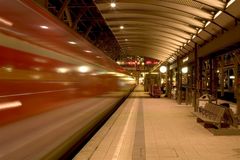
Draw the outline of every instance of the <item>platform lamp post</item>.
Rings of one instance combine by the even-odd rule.
[[[162,82],[161,84],[162,77],[161,72],[163,74],[167,72],[167,67],[165,66],[161,66],[159,69],[160,71],[159,75],[160,79],[160,89],[161,91]]]

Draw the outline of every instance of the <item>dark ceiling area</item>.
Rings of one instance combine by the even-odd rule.
[[[100,49],[108,56],[113,60],[117,60],[121,52],[121,49],[111,30],[110,30],[98,9],[92,0],[50,0],[46,1],[36,0],[36,1],[44,6],[51,13],[62,21],[71,28],[87,39],[87,40]]]

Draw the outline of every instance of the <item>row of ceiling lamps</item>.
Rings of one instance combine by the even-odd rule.
[[[179,48],[181,49],[189,43],[191,42],[191,39],[194,40],[192,39],[196,38],[196,35],[203,31],[203,29],[207,27],[211,22],[212,21],[207,21],[204,26],[203,28],[197,29],[198,30],[196,34],[192,36],[192,38],[187,41],[184,45]],[[214,15],[213,19],[216,19],[221,13],[222,15],[222,11],[220,10]],[[227,8],[237,0],[231,0],[227,3],[226,8]]]
[[[165,66],[161,66],[159,69],[161,73],[166,73],[167,71],[167,67]],[[181,69],[182,73],[185,73],[183,74],[188,73],[188,67],[182,67]]]
[[[115,2],[111,2],[110,5],[111,8],[115,8],[116,7],[116,3]],[[122,31],[124,28],[124,26],[122,25],[119,27]],[[128,40],[129,39],[125,39],[126,43]]]
[[[179,48],[181,49],[185,46],[186,46],[188,42],[189,44],[191,40],[192,39],[194,39],[196,36],[196,34],[191,37],[193,38],[190,39],[182,46]],[[219,11],[214,15],[213,19],[215,19],[223,12],[221,10]],[[226,8],[227,8],[232,4],[236,1],[235,0],[231,0],[227,3]],[[115,2],[111,2],[110,5],[111,8],[115,8],[116,7],[116,3]],[[207,21],[207,22],[203,28],[206,28],[211,22],[212,21]],[[196,29],[198,30],[197,33],[198,35],[201,31],[202,32],[203,29],[201,27],[200,29]],[[121,30],[125,28],[124,27],[122,24],[120,27]],[[128,41],[126,38],[125,41]]]
[[[115,8],[116,7],[116,3],[115,2],[111,2],[110,4],[111,8]]]

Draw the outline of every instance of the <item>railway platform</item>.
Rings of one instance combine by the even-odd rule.
[[[137,86],[130,96],[98,132],[85,146],[76,156],[73,160],[215,160],[213,159],[222,160],[236,160],[240,159],[240,136],[234,136],[224,135],[218,136],[214,135],[208,130],[196,122],[196,118],[192,113],[193,108],[191,106],[179,105],[174,101],[166,98],[152,98],[144,91],[142,86]]]

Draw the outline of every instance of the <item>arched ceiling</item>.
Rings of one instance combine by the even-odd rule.
[[[176,55],[184,55],[193,49],[194,45],[190,43],[195,43],[202,44],[208,41],[216,34],[216,28],[225,29],[225,27],[218,24],[215,19],[222,13],[230,15],[232,19],[229,21],[235,21],[235,16],[226,11],[230,4],[228,3],[237,3],[234,5],[239,5],[239,0],[231,2],[228,0],[117,0],[113,1],[109,0],[95,0],[96,5],[102,14],[106,22],[115,36],[123,50],[130,55],[140,55],[155,58],[161,61],[173,61],[176,57]],[[215,25],[215,29],[211,30],[205,28],[209,27],[209,23],[213,23]],[[110,2],[116,2],[116,8],[110,8]],[[124,29],[120,29],[120,26],[124,26]],[[201,32],[206,32],[200,36]]]

